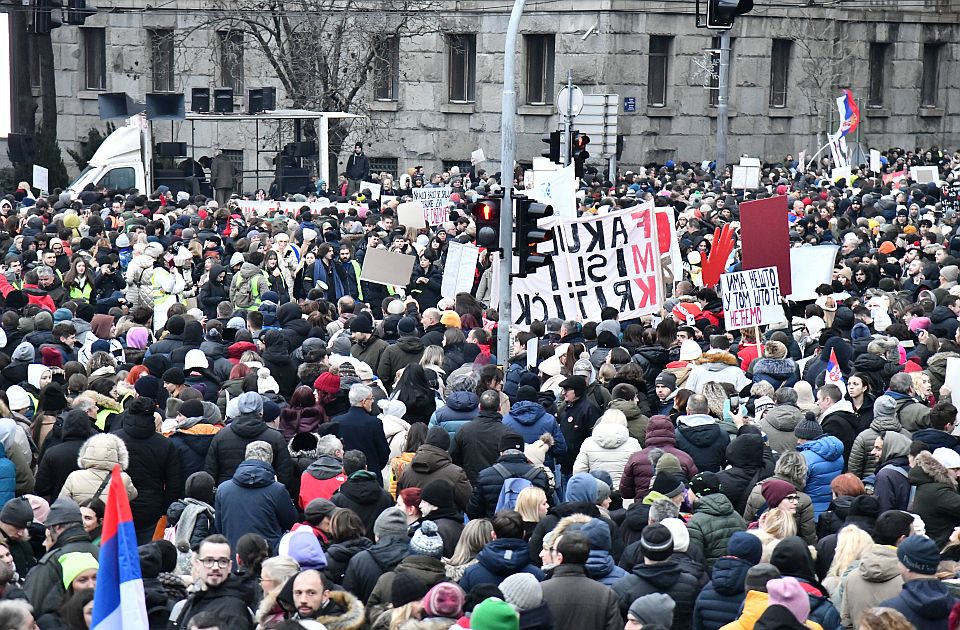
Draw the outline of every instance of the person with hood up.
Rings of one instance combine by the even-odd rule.
[[[716,630],[736,620],[746,597],[746,580],[749,570],[760,562],[762,547],[759,539],[744,532],[739,532],[730,537],[727,548],[721,557],[717,558],[711,571],[711,579],[697,597],[693,613],[693,630]]]
[[[234,547],[242,535],[253,532],[264,537],[272,550],[276,547],[282,535],[296,523],[297,514],[286,488],[275,480],[275,473],[270,463],[273,458],[272,448],[267,442],[255,441],[247,445],[244,460],[237,468],[232,478],[217,487],[215,502],[215,528],[224,534]]]
[[[667,527],[659,523],[645,527],[641,536],[641,549],[643,562],[635,566],[630,574],[618,580],[612,587],[619,599],[621,614],[626,615],[632,603],[639,597],[654,593],[662,593],[668,595],[676,604],[671,630],[688,630],[691,626],[693,609],[700,586],[694,576],[683,570],[678,561],[672,558],[674,547],[672,535]]]
[[[776,390],[774,396],[775,406],[767,410],[760,421],[759,425],[767,439],[767,444],[774,452],[785,453],[794,450],[796,446],[795,427],[804,417],[804,413],[797,405],[797,391],[792,387],[786,387]]]
[[[718,349],[713,349],[702,354],[691,371],[683,388],[702,394],[704,384],[708,382],[729,383],[734,387],[735,391],[740,392],[749,386],[751,382],[739,366],[739,361],[736,356],[727,351]]]
[[[174,448],[178,456],[183,476],[187,477],[203,469],[207,453],[214,437],[223,427],[219,407],[210,401],[189,400],[180,405],[175,422],[175,428],[170,432],[165,434]]]
[[[801,585],[808,598],[809,604],[809,619],[816,622],[826,629],[836,629],[842,625],[839,613],[831,601],[827,590],[817,579],[814,567],[814,562],[809,548],[804,540],[796,535],[783,539],[773,550],[770,561],[780,572],[782,576],[795,578]]]
[[[474,490],[463,469],[453,463],[448,452],[451,443],[448,433],[440,427],[431,427],[427,433],[426,441],[418,448],[412,460],[404,468],[397,483],[397,492],[412,487],[422,488],[433,479],[444,479],[450,482],[455,490],[455,504],[462,510],[466,509]]]
[[[750,493],[755,485],[773,474],[774,470],[773,462],[765,457],[764,442],[762,435],[758,432],[746,432],[747,428],[757,429],[747,426],[741,435],[729,443],[726,450],[726,458],[728,467],[717,474],[717,479],[721,486],[721,492],[728,498],[734,509],[739,514],[743,513]]]
[[[245,260],[241,253],[239,260],[242,264],[238,272],[232,278],[229,289],[229,300],[237,310],[257,310],[261,303],[263,294],[270,290],[270,282],[263,269]],[[229,262],[234,263],[234,258]]]
[[[647,428],[646,447],[630,456],[625,466],[618,488],[623,498],[641,500],[649,493],[654,473],[655,460],[664,454],[673,455],[678,461],[684,477],[690,479],[699,472],[696,464],[689,454],[676,447],[676,433],[673,425],[667,416],[653,416]]]
[[[513,510],[505,510],[497,513],[491,520],[495,539],[485,545],[477,555],[477,563],[467,568],[459,583],[465,592],[469,592],[478,585],[489,584],[496,586],[509,576],[520,572],[533,574],[540,582],[545,577],[542,571],[531,563],[531,549],[523,539],[523,524],[521,516]]]
[[[826,435],[820,425],[809,416],[796,426],[795,433],[798,442],[797,449],[803,456],[807,464],[807,481],[804,490],[813,503],[815,519],[824,511],[828,509],[832,496],[830,485],[831,481],[844,470],[843,445],[837,437]]]
[[[720,427],[716,419],[709,415],[709,404],[707,398],[701,394],[690,395],[687,404],[687,414],[678,417],[676,432],[676,444],[679,449],[691,455],[699,472],[719,472],[725,465],[725,452],[730,440],[729,434]]]
[[[224,301],[230,301],[230,287],[226,284],[227,269],[219,264],[213,264],[209,270],[208,281],[201,286],[199,292],[197,300],[199,306],[206,317],[210,320],[216,319],[217,315],[217,308],[220,303]]]
[[[631,456],[640,450],[639,442],[630,436],[628,431],[626,417],[621,411],[612,409],[605,411],[594,426],[590,437],[585,440],[581,446],[573,466],[573,473],[588,472],[603,470],[610,474],[615,487],[619,487],[622,475]]]
[[[337,506],[354,510],[365,524],[368,537],[373,537],[375,521],[382,512],[394,505],[394,501],[383,487],[382,482],[377,479],[377,475],[367,469],[367,460],[362,451],[354,450],[349,450],[344,453],[343,459],[344,465],[343,471],[347,478],[330,500]]]
[[[85,441],[79,451],[77,461],[79,468],[68,475],[59,493],[58,497],[71,499],[78,504],[93,498],[99,498],[105,501],[109,493],[109,477],[114,466],[119,464],[121,468],[121,476],[129,499],[133,500],[138,496],[138,492],[126,470],[129,464],[129,454],[126,446],[120,438],[112,434],[96,434]]]
[[[311,325],[303,317],[303,313],[300,305],[295,302],[288,302],[279,306],[276,311],[277,323],[281,330],[280,331],[286,341],[289,348],[294,349],[300,348],[305,340],[310,336]]]
[[[131,503],[138,540],[142,545],[150,541],[158,521],[166,512],[171,503],[178,498],[183,489],[184,479],[179,456],[175,447],[167,438],[157,432],[154,416],[155,404],[151,398],[140,397],[135,399],[128,408],[122,427],[115,433],[126,445],[130,457],[129,474],[139,494]]]
[[[791,388],[800,378],[799,370],[794,360],[788,356],[788,351],[785,345],[779,341],[769,340],[763,347],[763,356],[755,360],[750,367],[753,383],[768,382],[777,390],[781,388]]]
[[[869,390],[875,395],[886,390],[893,375],[904,370],[900,363],[899,344],[897,339],[889,337],[880,337],[869,342],[866,347],[866,352],[860,352],[853,361],[851,365],[852,371],[865,377],[869,385]]]
[[[931,539],[913,534],[901,542],[897,548],[897,557],[904,583],[899,595],[878,604],[882,607],[892,608],[902,613],[913,626],[919,630],[935,629],[939,630],[948,628],[948,620],[957,601],[946,584],[936,577],[940,559],[938,545]]]
[[[731,538],[746,529],[747,524],[724,494],[724,488],[719,474],[706,472],[695,476],[691,482],[691,488],[693,496],[693,514],[687,523],[690,540],[690,545],[701,550],[708,569],[712,569],[715,563],[723,556],[729,553],[728,548]],[[757,556],[759,562],[759,550]]]
[[[912,510],[924,521],[927,535],[941,548],[945,546],[957,523],[957,516],[960,512],[960,496],[957,492],[957,479],[960,474],[960,456],[954,450],[939,448],[931,453],[925,451],[918,454],[914,459],[914,465],[907,476],[911,484],[916,487]]]
[[[273,450],[273,459],[271,463],[279,482],[290,488],[294,487],[293,462],[282,436],[277,430],[267,426],[263,418],[263,398],[256,392],[246,392],[230,402],[232,407],[235,400],[237,413],[231,423],[215,435],[207,452],[204,468],[219,484],[231,479],[238,466],[245,458],[246,446],[253,441],[267,441]]]
[[[888,510],[908,510],[913,489],[909,481],[909,472],[910,468],[909,455],[911,444],[910,440],[899,433],[894,431],[888,431],[875,439],[872,455],[878,463],[878,469],[876,475],[873,494],[879,501],[881,514]]]
[[[565,479],[571,475],[576,456],[580,451],[583,443],[589,436],[596,421],[601,416],[601,411],[590,399],[586,394],[587,386],[587,381],[585,377],[578,375],[568,377],[561,382],[562,398],[556,416],[567,445],[567,452],[558,457],[562,475]]]
[[[397,325],[397,329],[400,336],[398,340],[383,351],[379,364],[376,368],[377,375],[390,392],[393,389],[398,371],[407,365],[419,363],[424,351],[424,346],[417,334],[417,325],[415,320],[410,316],[401,318]]]
[[[827,368],[827,364],[832,352],[835,354],[841,373],[845,376],[850,375],[850,363],[853,353],[851,345],[839,336],[831,336],[823,342],[823,338],[831,331],[825,331],[821,336],[822,347],[819,354],[810,359],[804,366],[801,378],[808,383],[814,389],[824,384],[824,376]]]
[[[325,435],[317,439],[316,451],[317,457],[301,474],[297,504],[300,509],[305,509],[310,502],[317,498],[330,500],[337,491],[347,481],[347,476],[343,468],[343,460],[344,452],[342,444],[339,439],[332,435]]]
[[[95,431],[88,415],[82,409],[73,409],[64,414],[61,430],[61,442],[46,449],[39,461],[33,493],[50,501],[59,496],[61,490],[70,474],[78,469],[78,458],[85,441],[93,435]]]
[[[862,479],[877,472],[879,462],[873,454],[875,441],[889,431],[900,433],[909,443],[910,435],[901,426],[895,415],[896,401],[889,396],[884,395],[877,398],[874,404],[874,417],[869,427],[858,434],[852,447],[848,461],[847,471]]]
[[[452,441],[460,428],[477,418],[479,413],[479,398],[475,391],[477,387],[477,378],[473,373],[452,377],[448,384],[447,393],[444,400],[445,404],[434,411],[428,422],[429,427],[439,426],[448,432]]]
[[[279,385],[279,394],[289,400],[300,381],[297,371],[297,366],[291,356],[293,349],[283,335],[281,331],[271,330],[261,337],[264,344],[264,349],[262,354],[263,366],[268,368]]]
[[[215,486],[212,476],[202,471],[190,475],[185,482],[184,497],[172,503],[167,512],[168,529],[174,528],[174,543],[178,553],[178,566],[181,571],[190,571],[191,551],[196,551],[205,538],[215,532]]]
[[[569,527],[567,531],[572,532],[578,532],[584,536],[589,544],[589,555],[583,564],[587,576],[604,585],[610,587],[619,579],[627,575],[627,572],[616,564],[611,553],[613,543],[609,527],[606,522],[598,518],[589,518],[588,522]],[[555,539],[552,546],[557,547]]]
[[[533,386],[523,385],[518,388],[516,401],[512,404],[508,413],[504,416],[502,421],[504,425],[522,437],[525,444],[531,444],[538,440],[544,433],[549,433],[553,439],[553,445],[548,452],[544,462],[546,466],[552,469],[555,462],[555,457],[565,454],[567,450],[567,444],[556,418],[548,412],[540,402],[538,392]]]
[[[343,589],[353,594],[362,601],[367,601],[381,575],[394,569],[409,553],[409,539],[406,513],[401,508],[393,507],[379,514],[374,525],[374,544],[353,556],[348,563],[342,584]]]

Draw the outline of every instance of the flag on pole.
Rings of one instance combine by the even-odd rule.
[[[120,465],[115,465],[112,471],[102,529],[97,586],[95,593],[92,620],[92,630],[122,630],[149,627],[137,543],[128,496],[121,478]]]
[[[846,393],[845,383],[835,354],[835,349],[831,348],[830,356],[827,363],[825,375],[825,384],[834,384],[841,388],[841,393],[844,394]]]
[[[840,125],[837,133],[841,136],[844,136],[855,131],[860,121],[860,112],[850,89],[844,90],[844,95],[836,99],[837,104],[840,117]]]

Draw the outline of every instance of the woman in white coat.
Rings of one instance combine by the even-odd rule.
[[[593,428],[592,435],[584,441],[573,467],[574,473],[604,470],[611,474],[614,489],[619,487],[620,479],[630,456],[641,449],[639,442],[629,435],[626,417],[622,411],[615,409],[609,409],[602,415]]]

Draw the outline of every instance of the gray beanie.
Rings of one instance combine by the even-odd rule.
[[[258,392],[254,392],[245,392],[238,397],[237,400],[238,412],[241,414],[261,414],[263,410],[263,398]]]
[[[895,399],[890,396],[882,395],[877,398],[874,403],[874,417],[881,419],[893,419],[895,414],[897,404]]]
[[[629,608],[628,614],[635,618],[640,624],[657,624],[667,627],[672,627],[675,604],[674,600],[668,595],[661,593],[651,593],[635,599]]]
[[[531,573],[514,573],[500,583],[499,589],[503,595],[504,601],[512,605],[520,612],[530,610],[540,606],[543,598],[541,584]]]
[[[12,355],[12,359],[15,361],[32,363],[35,359],[35,350],[32,344],[28,342],[21,342],[15,349]]]
[[[80,509],[77,503],[71,499],[67,498],[59,498],[51,504],[50,509],[44,524],[48,527],[56,525],[75,524],[82,524],[82,517]]]
[[[769,580],[781,578],[781,574],[777,567],[769,563],[760,563],[748,569],[744,585],[746,591],[754,591],[767,592],[766,584]]]
[[[376,538],[381,539],[390,536],[407,536],[408,532],[407,518],[405,512],[397,506],[386,510],[377,518],[374,524],[374,533]]]
[[[439,560],[443,555],[443,547],[444,543],[438,532],[437,524],[433,521],[426,520],[422,522],[421,526],[414,534],[409,544],[409,551],[411,555],[417,555],[434,557]]]

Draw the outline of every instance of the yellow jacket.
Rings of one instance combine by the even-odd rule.
[[[753,630],[754,626],[769,604],[769,598],[768,594],[764,592],[751,590],[747,592],[742,612],[740,617],[734,621],[721,627],[721,630]],[[822,626],[815,622],[808,620],[804,624],[812,630],[823,630]]]

